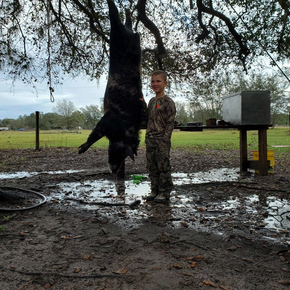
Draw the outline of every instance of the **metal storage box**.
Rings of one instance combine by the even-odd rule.
[[[233,125],[270,125],[270,91],[243,91],[235,94],[223,97],[223,119],[227,122]]]

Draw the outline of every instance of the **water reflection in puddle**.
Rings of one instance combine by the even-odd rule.
[[[25,171],[9,173],[0,173],[0,180],[3,179],[19,179],[27,177],[30,177],[41,174],[59,174],[74,173],[84,171],[82,170],[67,170],[65,171],[52,171],[34,172],[25,172]]]
[[[62,191],[53,195],[59,199],[64,199],[69,196],[78,200],[81,199],[89,201],[98,202],[104,201],[105,197],[107,202],[113,203],[122,199],[126,205],[139,199],[143,204],[145,196],[150,192],[150,184],[148,179],[136,184],[131,180],[118,180],[118,181],[103,179],[93,180],[89,180],[82,182],[65,182],[58,184]],[[176,185],[199,184],[220,181],[222,182],[227,181],[235,181],[239,178],[238,169],[231,169],[224,168],[220,169],[215,169],[207,172],[189,173],[173,173],[172,175],[174,184]],[[177,207],[181,206],[188,203],[188,198],[181,198],[179,195],[178,199],[179,203]],[[142,177],[148,178],[147,174]],[[172,202],[174,201],[174,196]]]
[[[255,194],[247,196],[225,196],[220,200],[208,198],[205,202],[202,195],[193,187],[183,194],[179,189],[173,192],[168,206],[145,202],[145,197],[150,191],[150,184],[148,178],[138,184],[134,184],[133,180],[117,181],[103,179],[99,180],[59,184],[62,192],[56,192],[52,195],[61,201],[77,206],[82,206],[88,210],[95,210],[98,214],[107,218],[112,222],[121,224],[125,227],[139,227],[144,221],[166,217],[167,226],[180,227],[184,226],[202,231],[221,233],[247,230],[249,234],[258,233],[265,238],[285,243],[290,241],[289,235],[290,225],[290,204],[288,200],[283,200],[276,197],[263,195],[259,196]],[[189,174],[185,173],[173,173],[173,180],[176,188],[181,185],[215,182],[235,181],[239,179],[238,169],[221,169]],[[137,209],[130,209],[128,205],[132,204],[135,200],[140,200],[141,204]],[[215,196],[214,189],[211,195]],[[284,232],[283,236],[278,235]]]
[[[125,227],[137,227],[147,220],[164,218],[167,225],[173,227],[186,227],[198,230],[224,234],[239,231],[257,234],[265,238],[285,243],[290,242],[289,232],[290,228],[290,202],[274,196],[269,196],[264,193],[260,195],[254,194],[241,197],[236,191],[235,196],[223,194],[219,199],[213,189],[207,199],[193,187],[181,191],[179,186],[191,184],[201,184],[213,182],[233,182],[240,179],[238,169],[224,168],[197,173],[173,173],[173,180],[177,190],[172,193],[169,206],[145,202],[145,197],[150,191],[150,184],[148,178],[136,184],[130,179],[119,181],[106,179],[88,180],[80,182],[67,182],[59,183],[58,188],[51,191],[51,199],[69,206],[83,207],[88,210],[92,210],[106,218],[111,222],[121,224]],[[30,173],[21,172],[10,174],[0,174],[0,178],[20,178],[32,176],[40,173],[35,172]],[[62,172],[53,171],[41,173],[54,174],[73,173],[78,171],[70,171]],[[140,200],[140,206],[134,209],[129,207],[135,200]]]
[[[222,168],[218,169],[213,169],[207,172],[187,173],[173,173],[172,175],[174,180],[174,184],[176,185],[189,184],[198,184],[212,182],[218,182],[235,181],[239,179],[239,171],[238,169],[226,168]]]

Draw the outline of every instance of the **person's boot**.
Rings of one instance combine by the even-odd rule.
[[[158,194],[154,192],[151,192],[150,195],[149,194],[146,198],[146,201],[152,201],[156,198]]]
[[[154,202],[159,203],[164,203],[168,202],[170,196],[168,195],[170,194],[160,193],[154,198]]]

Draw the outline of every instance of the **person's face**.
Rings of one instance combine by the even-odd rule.
[[[167,81],[165,81],[162,75],[153,75],[151,79],[151,87],[153,91],[157,94],[161,93],[165,90],[164,89],[167,85]]]

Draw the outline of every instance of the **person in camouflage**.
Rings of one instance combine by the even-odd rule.
[[[155,93],[155,97],[151,98],[149,102],[146,114],[147,116],[147,127],[145,139],[146,147],[147,168],[149,173],[149,177],[151,181],[151,194],[147,196],[146,200],[162,203],[168,201],[170,197],[170,193],[173,188],[173,184],[171,174],[170,155],[171,141],[171,137],[174,126],[176,110],[174,101],[165,94],[165,88],[167,85],[167,76],[164,71],[158,70],[153,73],[151,79],[151,88]]]

